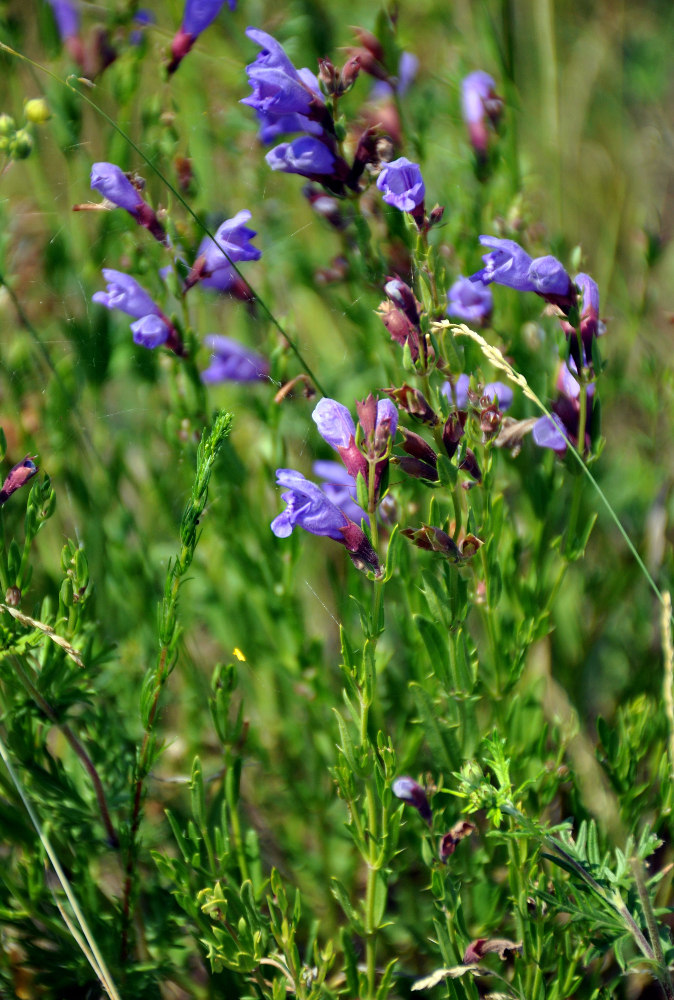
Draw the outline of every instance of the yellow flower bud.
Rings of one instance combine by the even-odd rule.
[[[47,121],[52,116],[47,101],[43,98],[34,98],[26,101],[24,107],[25,120],[34,124],[41,124]]]

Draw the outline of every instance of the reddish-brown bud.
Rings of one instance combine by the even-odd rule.
[[[471,449],[467,449],[463,461],[459,464],[459,468],[469,473],[477,482],[482,483],[482,474],[473,451]]]
[[[463,411],[458,411],[450,415],[445,424],[443,429],[442,436],[443,443],[448,456],[451,459],[455,454],[464,431],[467,414]]]
[[[381,569],[377,555],[369,540],[361,528],[350,520],[346,527],[340,529],[344,538],[344,544],[355,566],[362,571],[372,570],[378,575]]]
[[[382,390],[394,400],[399,407],[420,421],[434,427],[440,421],[423,395],[418,389],[404,383],[402,387]]]

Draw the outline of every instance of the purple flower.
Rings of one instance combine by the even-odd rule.
[[[325,104],[316,77],[307,69],[297,70],[285,53],[282,47],[271,35],[249,26],[246,30],[247,36],[262,48],[254,62],[245,68],[253,91],[252,95],[241,102],[250,106],[269,123],[269,119],[291,114],[312,117]]]
[[[416,808],[421,816],[430,826],[432,819],[432,812],[425,792],[421,785],[408,776],[403,776],[394,780],[391,787],[393,794],[398,798]]]
[[[184,355],[184,348],[177,331],[144,289],[130,275],[111,269],[103,269],[103,275],[108,285],[107,292],[99,291],[92,296],[92,300],[110,309],[118,309],[135,318],[136,322],[131,325],[134,342],[150,349],[164,344],[178,355]]]
[[[201,373],[201,380],[206,383],[218,383],[224,381],[232,381],[245,382],[265,379],[269,372],[269,364],[265,359],[253,353],[234,340],[220,335],[211,335],[204,338],[204,344],[213,349],[210,366]]]
[[[603,335],[605,331],[604,325],[599,318],[599,306],[600,302],[598,285],[590,276],[584,273],[578,273],[573,282],[582,295],[582,303],[580,309],[580,328],[584,354],[592,358],[592,341],[594,337]],[[562,320],[562,326],[570,341],[571,352],[576,362],[578,361],[579,349],[574,326]]]
[[[579,288],[582,294],[582,301],[581,318],[594,318],[595,322],[598,319],[600,298],[597,284],[590,276],[584,273],[580,273],[575,276],[574,281],[575,285]],[[605,331],[601,330],[597,330],[597,335],[600,335]]]
[[[348,521],[345,515],[332,503],[321,489],[298,472],[290,469],[278,469],[277,474],[277,484],[288,489],[281,496],[288,507],[271,522],[271,530],[279,538],[288,537],[297,525],[314,534],[329,537],[339,542],[344,542],[343,528],[347,527]]]
[[[25,485],[31,478],[37,474],[38,468],[30,456],[26,456],[23,460],[15,465],[9,472],[4,481],[0,490],[0,505],[1,507],[14,492]]]
[[[80,20],[78,6],[70,0],[48,0],[52,9],[61,40],[64,41],[78,34],[80,24]]]
[[[422,214],[425,194],[425,187],[419,166],[405,157],[401,157],[396,160],[385,165],[378,177],[376,183],[377,187],[382,193],[384,202],[397,208],[401,211],[413,213],[420,207]]]
[[[491,252],[483,256],[484,268],[469,277],[472,282],[480,281],[484,284],[489,284],[493,282],[513,288],[519,291],[536,291],[535,287],[529,276],[529,271],[532,261],[531,257],[514,241],[481,234],[478,241],[484,246],[491,248]]]
[[[470,377],[465,373],[459,376],[454,386],[448,381],[443,384],[440,390],[447,398],[453,406],[460,410],[467,409],[469,402]],[[491,401],[496,398],[500,411],[505,412],[512,404],[514,396],[511,388],[502,382],[498,381],[484,385],[481,398],[487,398]]]
[[[374,497],[378,500],[380,479],[388,462],[389,443],[396,433],[398,420],[397,407],[388,399],[376,401],[371,395],[361,403],[357,403],[360,424],[363,431],[363,452],[356,444],[356,430],[354,422],[348,409],[337,401],[327,398],[320,400],[313,412],[312,416],[323,439],[339,453],[348,473],[356,481],[359,472],[368,483],[370,472],[371,462],[374,466]]]
[[[161,316],[161,311],[148,294],[132,277],[122,272],[111,269],[103,269],[102,273],[108,285],[107,292],[98,291],[93,295],[92,300],[110,309],[118,309],[135,318],[140,318],[149,314]]]
[[[168,66],[168,73],[172,74],[176,71],[182,60],[190,51],[201,33],[212,24],[224,5],[224,0],[186,0],[181,26],[172,40],[171,49],[172,58]],[[234,10],[236,6],[236,0],[227,0],[230,10]]]
[[[106,162],[98,162],[93,164],[91,172],[91,188],[100,192],[108,201],[130,213],[137,223],[145,228],[160,242],[168,246],[168,239],[165,231],[152,208],[144,201],[138,191],[120,168],[114,164]]]
[[[462,110],[464,121],[469,127],[480,123],[485,119],[485,104],[494,94],[495,82],[491,76],[485,72],[478,70],[466,76],[462,82]]]
[[[225,0],[186,0],[181,28],[184,32],[195,38],[211,25],[224,5]],[[229,9],[233,11],[236,6],[236,0],[228,0]]]
[[[364,519],[369,525],[369,519],[367,515],[357,504],[357,492],[355,480],[341,464],[328,460],[318,460],[313,463],[313,472],[321,481],[321,488],[331,502],[346,514],[348,518],[358,524]]]
[[[91,188],[98,191],[105,198],[118,207],[123,208],[135,217],[144,202],[138,191],[120,168],[110,162],[98,162],[93,164],[91,172]]]
[[[153,349],[167,342],[171,334],[171,325],[161,316],[148,313],[131,324],[134,342],[149,349]]]
[[[448,303],[446,314],[451,318],[462,320],[466,322],[481,325],[489,320],[493,307],[493,297],[490,289],[480,281],[474,281],[469,278],[461,276],[452,285],[447,295]]]
[[[555,297],[568,298],[572,291],[572,285],[570,277],[560,262],[552,256],[548,255],[532,260],[529,270],[529,277],[533,284],[535,292],[545,298]]]
[[[138,27],[132,29],[129,34],[129,40],[130,44],[137,46],[142,43],[144,35],[144,29],[149,25],[154,24],[156,20],[154,15],[150,10],[144,9],[138,9],[134,15],[132,20]]]
[[[354,421],[348,409],[342,404],[328,398],[324,398],[319,401],[312,413],[312,417],[316,424],[320,434],[331,447],[338,451],[343,448],[349,448],[354,443],[356,430]]]
[[[575,289],[568,274],[561,263],[555,258],[549,255],[533,259],[515,241],[482,235],[479,239],[482,245],[492,248],[491,252],[483,256],[485,267],[469,277],[472,282],[480,281],[484,284],[497,283],[522,292],[535,292],[546,300],[563,308],[571,306],[575,300]]]
[[[580,401],[580,384],[576,378],[577,370],[575,362],[572,357],[568,364],[564,363],[560,367],[556,383],[558,396],[551,408],[552,412],[551,417],[543,416],[533,425],[532,434],[534,442],[539,446],[553,449],[561,455],[565,452],[569,441],[576,445],[579,427]],[[591,383],[585,388],[587,403],[587,426],[590,422],[595,385]],[[583,448],[589,443],[589,436],[587,432]]]
[[[340,510],[317,485],[307,479],[299,472],[289,469],[278,469],[277,474],[277,484],[288,489],[281,496],[288,507],[271,522],[271,530],[279,538],[289,537],[296,525],[316,535],[329,537],[345,546],[357,568],[364,570],[373,569],[377,574],[381,572],[377,556],[363,530]]]
[[[565,428],[561,419],[558,415],[553,413],[550,417],[545,416],[538,419],[534,425],[532,432],[532,437],[535,443],[540,447],[549,448],[554,450],[558,453],[563,454],[566,450],[569,439],[569,435]]]
[[[266,161],[272,170],[298,174],[310,178],[333,173],[337,162],[336,157],[324,143],[312,136],[304,136],[287,143],[283,143],[270,150],[266,155]]]
[[[489,135],[487,123],[488,118],[495,127],[497,125],[503,108],[503,100],[495,95],[495,84],[493,78],[484,71],[476,71],[465,77],[462,82],[462,112],[464,120],[467,126],[471,143],[480,160],[484,160],[488,149]]]
[[[261,251],[252,245],[251,240],[256,236],[256,232],[246,227],[245,223],[252,217],[249,210],[241,210],[232,218],[223,222],[216,231],[215,235],[217,243],[209,237],[203,239],[198,249],[196,262],[193,270],[199,274],[195,279],[201,281],[202,286],[224,291],[230,288],[237,278],[236,273],[230,264],[241,261],[258,260],[261,256]]]

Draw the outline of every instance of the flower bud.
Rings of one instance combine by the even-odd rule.
[[[27,101],[24,106],[24,112],[26,120],[34,124],[41,124],[47,121],[52,116],[46,100],[42,98],[34,98]]]
[[[461,551],[451,537],[441,529],[430,525],[422,525],[420,529],[405,528],[400,532],[412,541],[415,546],[427,551],[441,552],[455,562],[459,562],[461,558]]]
[[[391,787],[393,794],[398,798],[414,807],[429,826],[431,825],[432,817],[431,809],[425,792],[421,785],[408,776],[404,776],[399,778],[395,779]]]
[[[450,415],[445,424],[443,429],[442,436],[443,443],[447,454],[450,459],[454,456],[461,438],[464,432],[464,428],[467,415],[465,411],[459,411]]]
[[[463,461],[459,463],[459,468],[469,473],[478,483],[482,483],[482,474],[473,451],[471,449],[467,449]]]
[[[319,70],[318,77],[328,94],[333,95],[339,91],[339,75],[333,63],[327,58],[322,58],[318,60]]]
[[[19,129],[15,134],[9,145],[9,152],[11,157],[18,160],[27,158],[32,151],[34,143],[31,134],[25,129]]]
[[[405,383],[400,388],[384,390],[397,404],[401,408],[422,422],[434,426],[440,421],[421,392]]]
[[[0,136],[9,136],[14,133],[16,127],[14,119],[8,114],[2,113],[0,116]]]

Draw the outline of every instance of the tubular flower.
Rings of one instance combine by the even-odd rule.
[[[338,162],[337,158],[325,144],[313,136],[302,136],[290,142],[280,144],[269,151],[265,157],[268,164],[272,170],[298,174],[311,179],[319,179],[324,175],[332,175]]]
[[[252,245],[252,239],[256,236],[256,232],[246,227],[245,223],[252,217],[249,210],[241,210],[232,218],[221,223],[215,234],[215,241],[206,236],[200,243],[195,262],[186,283],[187,290],[199,281],[205,287],[221,291],[236,291],[241,282],[232,265],[241,261],[258,260],[261,256],[261,251]],[[241,297],[250,298],[250,293],[243,287]]]
[[[416,220],[423,217],[424,207],[425,187],[419,166],[405,157],[401,157],[396,160],[385,165],[378,177],[376,182],[377,188],[381,191],[384,202],[403,211],[411,213]]]
[[[480,281],[484,284],[489,284],[493,282],[513,288],[519,291],[535,291],[535,287],[529,276],[529,269],[533,259],[515,241],[482,235],[478,239],[482,245],[492,249],[483,258],[484,268],[469,277],[472,282]]]
[[[137,189],[122,170],[117,165],[104,161],[93,164],[91,172],[91,188],[98,191],[108,201],[117,207],[123,208],[134,218],[137,223],[147,229],[161,243],[168,246],[168,239],[164,229],[153,210],[143,199]]]
[[[356,430],[354,422],[348,409],[337,401],[327,398],[321,399],[314,410],[312,416],[323,439],[338,452],[349,474],[355,481],[360,472],[368,484],[370,464],[374,463],[375,499],[378,499],[381,478],[388,461],[387,455],[390,440],[394,437],[397,429],[398,414],[395,405],[388,399],[376,401],[371,395],[362,403],[357,404],[361,426],[364,433],[365,454],[356,444]]]
[[[425,791],[421,785],[409,776],[403,776],[394,780],[391,787],[393,794],[398,798],[414,807],[419,813],[426,823],[430,825],[432,820],[432,812]]]
[[[172,42],[171,49],[172,58],[168,67],[169,74],[175,73],[183,58],[189,53],[199,35],[211,25],[224,5],[225,0],[186,0],[182,23]],[[233,11],[236,6],[236,0],[227,0],[229,8]]]
[[[583,450],[591,444],[590,435],[586,430],[585,441],[581,445],[577,440],[579,430],[580,400],[581,387],[576,377],[577,371],[575,361],[571,358],[568,365],[564,362],[560,367],[556,385],[558,392],[558,397],[551,407],[552,413],[550,417],[544,416],[538,419],[532,429],[533,440],[538,446],[552,449],[561,455],[565,453],[569,442]],[[595,390],[594,382],[585,387],[587,412],[586,427],[590,426],[592,411],[592,402]]]
[[[307,69],[297,70],[285,53],[281,45],[271,35],[249,26],[245,34],[260,47],[261,51],[254,62],[245,68],[253,91],[250,97],[244,98],[241,102],[253,108],[267,127],[287,115],[300,116],[291,120],[296,126],[290,131],[308,131],[304,119],[322,120],[327,115],[324,99],[320,91],[317,78]]]
[[[321,488],[331,502],[346,514],[348,518],[358,524],[364,519],[369,524],[369,519],[367,515],[358,505],[356,501],[357,490],[355,480],[339,462],[327,460],[319,460],[314,462],[312,467],[315,475],[321,480]]]
[[[491,248],[491,252],[483,256],[484,268],[469,277],[471,281],[486,284],[494,282],[514,289],[521,292],[534,292],[546,300],[567,311],[575,303],[576,293],[575,288],[562,264],[555,258],[549,255],[533,259],[515,241],[483,235],[478,238],[482,245]]]
[[[493,308],[493,297],[490,289],[480,281],[473,281],[469,278],[461,276],[453,283],[447,294],[448,303],[446,313],[449,318],[456,319],[482,326],[489,321]]]
[[[210,367],[201,373],[201,380],[206,383],[217,383],[225,381],[234,381],[241,382],[263,380],[269,375],[269,364],[265,359],[250,351],[236,341],[221,335],[211,335],[204,338],[204,344],[213,350]]]
[[[107,290],[96,292],[91,299],[111,310],[115,308],[135,318],[136,322],[131,325],[134,342],[148,348],[154,348],[163,344],[178,355],[184,355],[184,347],[176,329],[149,295],[130,275],[111,269],[103,269],[103,275],[108,285]]]
[[[588,274],[580,273],[574,277],[574,285],[582,297],[582,301],[580,309],[580,331],[582,343],[582,353],[591,361],[593,354],[592,344],[595,337],[602,336],[605,332],[605,327],[599,316],[599,307],[600,301],[598,285]],[[580,361],[580,350],[576,330],[571,324],[562,319],[561,324],[569,340],[570,352],[576,364]]]
[[[495,95],[495,83],[492,77],[484,71],[475,71],[464,78],[462,82],[462,114],[468,129],[471,143],[479,157],[484,157],[487,151],[488,141],[487,119],[491,120],[492,124],[497,125],[503,106],[503,101]]]
[[[313,534],[328,537],[344,545],[358,568],[379,570],[378,558],[362,529],[345,515],[326,495],[317,485],[308,480],[300,473],[291,469],[278,469],[277,474],[277,484],[287,489],[281,496],[287,508],[272,521],[271,530],[278,538],[287,538],[297,525]]]

